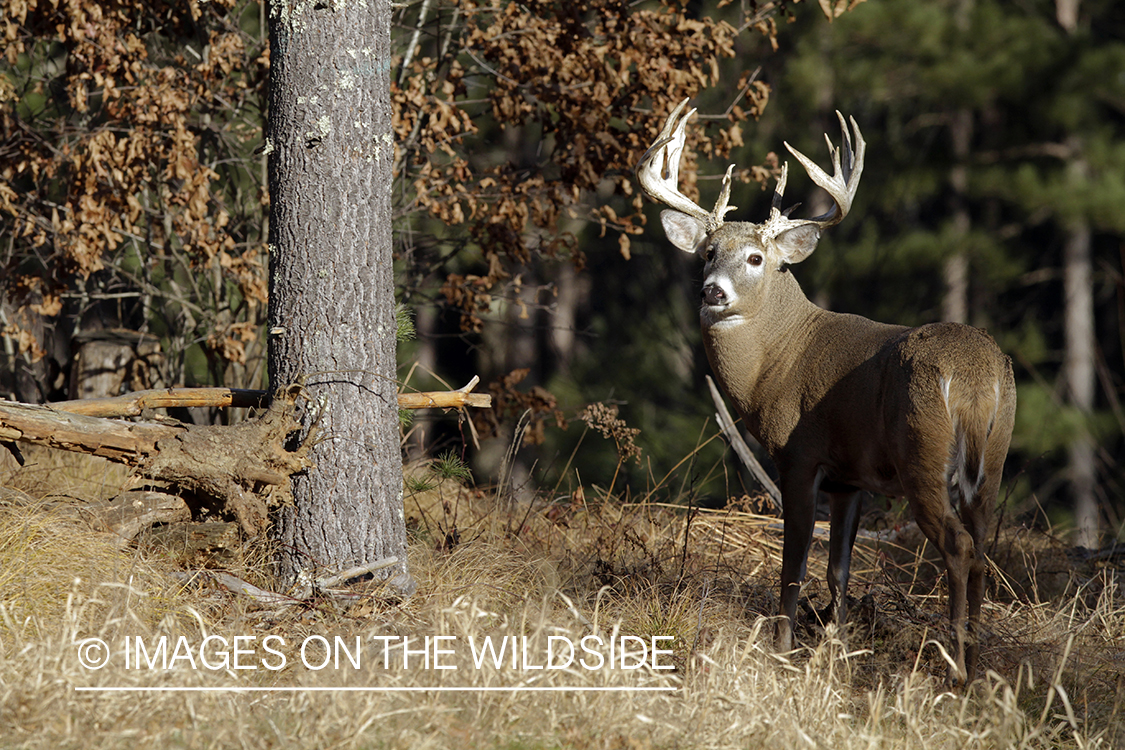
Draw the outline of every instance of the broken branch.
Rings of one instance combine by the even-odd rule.
[[[780,491],[753,454],[751,450],[737,429],[725,404],[712,378],[708,374],[706,378],[712,398],[717,410],[716,417],[723,434],[744,466],[746,466],[770,496],[772,503],[780,513],[783,508],[782,499]]]
[[[269,393],[264,390],[234,389],[217,387],[199,388],[181,388],[139,391],[115,397],[57,402],[47,405],[52,410],[94,417],[131,417],[143,415],[145,411],[160,408],[218,407],[265,408],[269,403]],[[410,409],[439,408],[491,408],[491,395],[471,392],[480,379],[475,377],[463,388],[452,391],[398,393],[398,403],[401,408]]]

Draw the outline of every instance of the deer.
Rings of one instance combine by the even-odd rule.
[[[646,198],[668,207],[659,215],[667,238],[676,248],[703,257],[700,319],[703,345],[710,368],[746,427],[768,453],[778,471],[783,510],[783,538],[780,609],[774,638],[778,652],[792,652],[798,601],[813,536],[818,494],[826,499],[830,517],[828,583],[830,602],[820,616],[843,636],[848,608],[847,589],[863,491],[906,499],[918,527],[940,553],[944,566],[953,647],[946,679],[950,685],[975,680],[980,644],[979,626],[986,574],[985,548],[1014,423],[1016,396],[1011,361],[984,330],[947,321],[915,327],[879,323],[860,316],[824,310],[807,299],[790,268],[813,253],[823,231],[841,222],[849,212],[862,174],[866,145],[856,121],[839,115],[843,152],[826,136],[834,172],[832,176],[786,142],[785,146],[834,202],[826,213],[809,219],[793,219],[781,206],[788,175],[788,163],[780,171],[768,218],[763,222],[726,221],[734,164],[727,169],[714,209],[707,211],[679,191],[679,171],[688,120],[696,113],[683,100],[668,117],[659,135],[635,167],[636,180]]]

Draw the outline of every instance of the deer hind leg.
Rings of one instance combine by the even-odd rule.
[[[990,444],[986,456],[986,469],[984,482],[975,496],[960,508],[961,520],[974,541],[974,555],[971,562],[967,585],[967,642],[966,654],[967,682],[975,680],[979,659],[981,633],[980,616],[983,602],[987,569],[985,550],[998,497],[1004,457],[1007,449],[1007,442],[1004,438],[1005,434],[1001,431],[996,445]]]
[[[861,492],[852,488],[846,491],[843,485],[837,485],[842,491],[827,491],[822,483],[821,492],[828,498],[831,514],[828,577],[828,584],[831,596],[831,600],[828,606],[821,614],[822,622],[834,621],[842,635],[847,616],[847,591],[850,575],[850,562],[858,527]]]
[[[966,534],[971,540],[971,552],[966,563],[966,591],[965,624],[963,629],[964,647],[964,678],[967,684],[975,680],[979,655],[980,629],[980,614],[983,602],[987,564],[984,555],[985,538],[988,532],[992,508],[995,501],[996,488],[989,492],[987,481],[985,487],[967,501],[963,501],[958,507],[961,522]],[[954,615],[951,598],[951,620]]]
[[[982,538],[978,538],[975,529],[973,535],[976,540],[974,547],[975,553],[971,562],[967,586],[966,661],[966,684],[973,682],[976,678],[980,649],[980,614],[983,602],[987,564],[984,558]]]
[[[916,487],[909,491],[910,503],[917,523],[929,541],[940,551],[946,571],[949,617],[953,636],[954,660],[946,679],[950,684],[968,679],[967,650],[976,656],[975,634],[968,631],[970,580],[973,580],[974,596],[983,595],[983,564],[978,561],[977,543],[951,507],[945,478],[941,477],[939,481]],[[978,617],[980,605],[978,596],[975,606]]]

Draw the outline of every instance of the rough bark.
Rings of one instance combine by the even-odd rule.
[[[382,557],[406,558],[395,376],[395,326],[391,250],[391,201],[393,146],[389,87],[391,6],[387,0],[358,3],[281,0],[270,7],[271,70],[268,137],[270,198],[270,383],[304,382],[316,408],[305,417],[305,428],[318,418],[321,438],[311,452],[316,468],[293,478],[294,505],[281,513],[277,530],[283,548],[278,571],[286,580],[312,568],[342,569]],[[398,588],[408,591],[414,586],[403,562],[388,571]]]
[[[94,399],[118,396],[124,390],[136,391],[157,386],[163,357],[159,342],[154,336],[126,329],[103,329],[80,333],[74,337],[74,353],[71,365],[69,399]]]

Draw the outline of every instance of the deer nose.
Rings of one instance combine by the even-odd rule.
[[[717,306],[725,303],[727,299],[727,295],[719,285],[714,283],[709,283],[702,288],[702,297],[704,304],[711,306]]]

